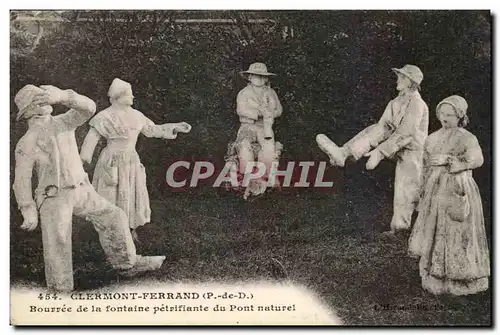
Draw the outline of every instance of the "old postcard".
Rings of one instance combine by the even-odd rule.
[[[10,213],[11,325],[251,325],[410,326],[491,326],[492,164],[492,20],[490,11],[366,10],[258,10],[10,10]]]

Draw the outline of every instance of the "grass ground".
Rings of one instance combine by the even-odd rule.
[[[403,240],[393,243],[382,242],[378,238],[379,232],[391,219],[391,191],[379,191],[382,186],[374,184],[354,191],[357,182],[341,184],[335,193],[315,192],[304,190],[300,192],[272,192],[250,203],[223,190],[205,189],[171,195],[160,201],[152,201],[153,222],[138,230],[142,242],[137,251],[146,254],[166,254],[168,260],[161,270],[150,276],[165,281],[191,280],[196,281],[214,280],[223,281],[273,278],[272,257],[282,262],[291,280],[304,285],[315,291],[348,325],[491,325],[490,291],[467,297],[434,297],[421,289],[417,261],[406,256],[407,242]],[[97,236],[89,223],[75,219],[74,242],[75,283],[78,289],[89,289],[116,282],[116,277],[107,270]],[[43,283],[43,262],[40,230],[30,233],[19,230],[16,223],[11,236],[11,276],[13,281],[24,279]],[[445,307],[440,310],[384,310],[378,306],[439,305]],[[21,220],[13,215],[13,221]]]

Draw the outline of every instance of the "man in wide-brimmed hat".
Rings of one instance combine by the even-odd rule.
[[[16,120],[26,119],[30,128],[17,144],[15,151],[15,177],[13,188],[17,203],[24,219],[21,228],[32,232],[38,225],[38,216],[40,216],[45,267],[46,283],[49,288],[60,291],[70,291],[74,289],[72,261],[72,214],[82,217],[92,222],[99,235],[99,239],[110,265],[124,275],[129,276],[145,271],[158,269],[164,261],[165,256],[155,256],[143,257],[137,254],[128,225],[128,221],[125,212],[96,193],[89,181],[81,162],[75,137],[75,129],[92,117],[96,110],[96,105],[92,100],[71,90],[63,90],[51,85],[42,86],[26,85],[15,95],[15,102],[19,110]],[[61,104],[71,109],[65,113],[55,116],[51,116],[53,104]],[[33,200],[32,192],[32,174],[34,166],[37,166],[38,182]]]
[[[254,63],[250,65],[248,70],[239,73],[249,81],[248,85],[239,92],[237,96],[237,113],[241,124],[237,136],[236,145],[240,164],[239,168],[241,173],[245,173],[246,165],[247,162],[253,162],[255,158],[252,145],[256,143],[260,145],[260,150],[257,156],[258,161],[262,162],[267,165],[271,164],[275,160],[276,144],[272,127],[275,119],[282,114],[282,106],[276,93],[269,85],[269,77],[276,75],[267,71],[266,65],[262,63]]]
[[[395,68],[391,69],[397,74],[397,88],[399,95],[388,104],[379,122],[365,129],[341,147],[338,146],[323,134],[319,134],[316,139],[319,146],[329,157],[332,165],[343,167],[347,158],[351,157],[356,161],[364,156],[369,157],[366,166],[367,170],[372,170],[384,159],[391,159],[397,162],[395,177],[394,194],[394,211],[390,226],[392,231],[410,229],[411,217],[417,205],[419,192],[422,166],[423,145],[428,134],[428,107],[421,97],[419,91],[420,85],[423,79],[423,72],[415,65],[406,65],[402,68]]]

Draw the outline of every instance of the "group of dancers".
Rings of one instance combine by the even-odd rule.
[[[140,134],[150,137],[173,140],[181,133],[189,133],[192,126],[185,122],[157,125],[132,106],[134,98],[131,84],[116,77],[111,84],[108,93],[110,106],[96,114],[96,103],[72,90],[63,90],[53,86],[26,85],[14,96],[18,109],[17,120],[25,120],[30,127],[16,145],[14,193],[24,221],[20,228],[31,230],[36,228],[40,216],[47,287],[64,291],[73,290],[72,248],[71,239],[72,216],[76,215],[91,221],[97,232],[109,263],[122,274],[132,276],[142,272],[160,269],[166,256],[137,256],[135,245],[139,239],[135,228],[148,223],[151,217],[145,170],[135,149],[136,142]],[[424,73],[416,66],[407,65],[392,69],[397,76],[397,97],[390,101],[378,122],[369,126],[340,147],[324,134],[317,135],[316,140],[320,149],[328,155],[331,165],[344,168],[348,162],[367,157],[366,169],[373,170],[384,159],[396,162],[392,221],[386,236],[398,236],[399,232],[411,230],[409,241],[409,255],[420,259],[420,272],[423,287],[434,294],[449,293],[458,295],[471,294],[486,290],[490,273],[489,254],[481,198],[471,171],[484,163],[478,139],[464,128],[468,124],[467,103],[463,97],[454,95],[445,98],[436,107],[436,115],[443,127],[429,136],[429,109],[419,92]],[[274,138],[273,124],[282,114],[283,108],[275,90],[270,87],[270,78],[276,74],[267,71],[265,63],[252,63],[248,70],[239,72],[248,80],[248,85],[239,92],[236,99],[236,113],[241,124],[227,157],[241,176],[248,172],[247,163],[258,161],[268,167],[279,159],[283,145]],[[84,170],[82,162],[92,162],[95,148],[101,137],[107,141],[99,156],[91,183]],[[89,121],[90,129],[79,152],[75,137],[75,129]],[[268,185],[256,182],[248,186],[246,194],[263,194]],[[53,104],[62,104],[69,109],[65,114],[51,116]],[[31,188],[32,170],[37,167],[38,184],[33,198]],[[412,215],[416,209],[419,215],[412,228]]]

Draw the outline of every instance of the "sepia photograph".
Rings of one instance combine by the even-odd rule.
[[[10,10],[10,325],[15,326],[62,325],[230,325],[415,326],[461,326],[492,327],[492,285],[493,153],[492,12],[488,10],[47,10]]]

